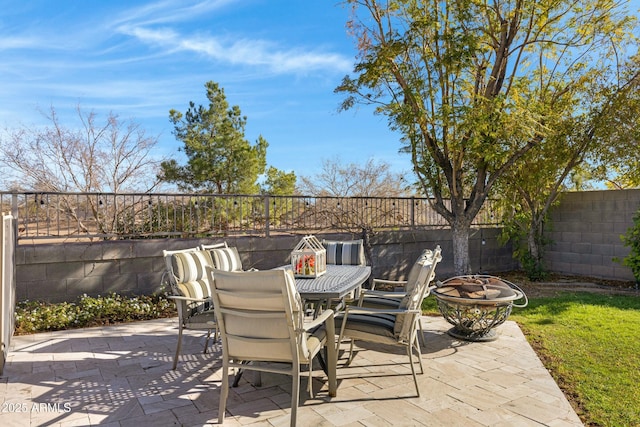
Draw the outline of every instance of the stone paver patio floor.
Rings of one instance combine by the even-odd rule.
[[[203,339],[201,332],[187,332],[184,338],[184,352],[176,371],[170,370],[177,337],[177,318],[13,337],[11,348],[0,382],[0,426],[80,426],[95,425],[118,426],[199,426],[217,423],[221,366],[219,345],[215,344],[208,354],[202,354]],[[322,371],[317,366],[313,383],[315,398],[310,398],[306,390],[307,378],[303,375],[298,420],[299,426],[530,426],[582,426],[580,420],[515,323],[510,321],[499,327],[500,338],[492,342],[472,343],[458,340],[448,335],[449,324],[439,317],[424,317],[426,345],[423,349],[424,374],[419,376],[422,397],[416,398],[409,366],[403,350],[388,348],[384,353],[374,346],[358,342],[358,352],[351,366],[344,368],[345,354],[338,362],[338,396],[330,399]],[[291,377],[263,374],[261,387],[252,386],[253,374],[248,372],[237,387],[230,390],[225,426],[284,426],[289,424]]]

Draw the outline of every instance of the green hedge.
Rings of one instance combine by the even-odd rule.
[[[74,328],[78,328],[168,317],[177,315],[174,302],[168,299],[163,295],[139,296],[127,297],[113,293],[106,296],[91,297],[86,295],[80,296],[76,302],[68,302],[55,304],[36,301],[27,301],[19,302],[16,307],[15,326],[15,331],[17,335]]]

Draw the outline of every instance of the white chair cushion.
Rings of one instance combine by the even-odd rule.
[[[173,254],[171,260],[173,273],[176,279],[178,290],[183,296],[193,298],[205,298],[211,296],[211,290],[205,270],[205,266],[210,264],[208,257],[204,251],[189,252]]]
[[[213,267],[216,269],[226,271],[242,271],[243,267],[239,254],[236,247],[229,247],[227,248],[218,248],[209,250],[213,263]]]

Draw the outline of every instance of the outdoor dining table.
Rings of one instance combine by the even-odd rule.
[[[322,306],[330,307],[332,301],[338,301],[339,305],[343,304],[345,298],[367,281],[371,273],[371,266],[345,265],[326,265],[326,273],[316,278],[296,278],[296,285],[298,292],[305,303],[309,303],[314,304],[316,315]],[[278,268],[287,269],[291,269],[290,265]]]

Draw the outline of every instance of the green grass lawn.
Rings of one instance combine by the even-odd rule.
[[[546,367],[572,403],[585,425],[602,426],[640,426],[640,296],[590,294],[566,292],[553,297],[532,299],[525,309],[514,309],[509,319],[517,322]],[[425,301],[425,312],[437,313],[434,297]]]

